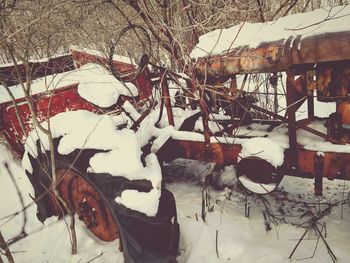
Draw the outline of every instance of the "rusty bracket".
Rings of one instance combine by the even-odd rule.
[[[297,109],[293,106],[294,100],[292,90],[293,92],[295,87],[294,82],[295,73],[291,70],[287,70],[287,92],[286,96],[287,104],[287,114],[288,118],[287,119],[288,127],[289,147],[292,153],[291,158],[292,169],[297,169],[298,167],[298,161],[297,140],[297,132],[296,117],[295,113]]]
[[[209,115],[208,108],[204,101],[201,99],[200,98],[199,102],[201,110],[202,116],[203,131],[205,144],[206,153],[208,153],[209,150],[210,152],[210,131],[208,122],[209,120]]]
[[[322,196],[323,184],[323,155],[319,153],[318,152],[315,156],[315,170],[314,187],[315,195],[318,196]]]
[[[141,122],[148,116],[151,111],[152,110],[148,109],[144,112],[143,112],[141,116],[135,121],[134,122],[130,129],[134,130],[135,131],[137,130]]]
[[[308,132],[323,138],[328,141],[335,144],[345,144],[345,143],[331,137],[321,132],[307,126],[306,126],[304,121],[300,122],[296,122],[297,129],[298,128],[302,129]],[[288,123],[288,118],[281,116],[270,111],[262,108],[256,105],[252,104],[251,103],[250,107],[256,110],[271,116],[283,121],[283,122]]]

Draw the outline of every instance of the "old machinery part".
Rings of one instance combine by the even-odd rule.
[[[134,81],[143,71],[147,65],[149,61],[151,54],[151,39],[149,34],[147,30],[143,27],[139,25],[131,24],[122,29],[114,41],[110,49],[109,58],[109,66],[114,77],[121,81]],[[116,54],[120,55],[125,53],[125,56],[130,58],[131,65],[135,60],[136,62],[133,68],[126,71],[121,71],[114,65],[115,61],[114,55]],[[130,41],[134,41],[135,45],[131,51],[130,46]],[[130,49],[126,51],[126,47]]]
[[[74,212],[78,214],[80,220],[82,220],[90,231],[101,240],[106,241],[113,241],[119,237],[117,224],[115,222],[111,211],[94,187],[82,176],[78,172],[73,169],[61,169],[57,171],[57,177],[58,183],[57,190],[64,200],[66,205],[69,205],[71,212]]]
[[[348,101],[343,101],[337,104],[337,112],[331,114],[328,119],[326,123],[327,131],[327,135],[331,137],[339,140],[345,143],[346,143],[350,142],[350,102]]]
[[[239,181],[245,188],[251,192],[258,194],[266,194],[270,193],[275,190],[281,181],[283,176],[274,166],[265,160],[258,157],[251,156],[242,159],[237,163],[236,168],[236,173]]]
[[[156,216],[148,216],[138,211],[133,210],[115,202],[115,198],[121,195],[124,190],[131,189],[143,192],[149,192],[153,186],[149,180],[130,180],[121,176],[115,176],[105,173],[99,173],[87,172],[90,158],[102,150],[86,149],[82,150],[78,149],[67,155],[61,155],[57,150],[61,137],[53,140],[55,147],[56,183],[52,183],[50,151],[41,151],[40,141],[36,142],[38,154],[35,158],[28,152],[28,157],[32,166],[32,172],[25,171],[33,186],[35,194],[34,199],[37,205],[37,217],[42,222],[52,216],[64,217],[68,212],[76,213],[94,235],[104,241],[113,241],[119,237],[124,256],[125,262],[174,262],[177,254],[179,241],[179,226],[177,222],[176,208],[174,196],[162,186],[158,210]],[[58,191],[58,197],[54,195],[53,187]]]
[[[350,66],[349,62],[338,62],[331,65],[327,64],[323,65],[323,64],[319,65],[316,70],[316,77],[317,99],[320,101],[328,102],[333,101],[341,101],[345,100],[350,97]]]
[[[350,59],[350,49],[349,44],[350,36],[350,32],[330,32],[324,34],[312,36],[305,38],[291,36],[282,40],[263,43],[257,47],[241,46],[231,49],[221,54],[198,58],[195,65],[195,72],[198,80],[209,79],[225,79],[225,77],[232,76],[236,74],[248,74],[274,72],[280,72],[285,71],[292,67],[296,68],[302,65],[307,65],[311,67],[316,63],[327,63],[331,61],[342,61]]]
[[[343,128],[350,129],[350,101],[341,101],[337,106],[337,112],[341,115],[341,119]]]
[[[341,139],[342,135],[342,123],[341,116],[339,113],[335,112],[330,115],[326,123],[327,131],[327,135],[331,137],[331,138],[340,139]]]

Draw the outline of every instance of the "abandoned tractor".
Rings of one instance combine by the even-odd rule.
[[[124,124],[114,126],[113,117],[121,113],[120,105],[127,101],[136,102],[138,106],[146,104],[151,93],[152,83],[149,76],[150,72],[146,69],[125,87],[103,67],[108,65],[108,59],[84,51],[72,50],[71,55],[58,57],[47,61],[30,63],[30,67],[36,69],[31,87],[32,93],[29,100],[23,97],[20,85],[10,86],[16,81],[12,74],[16,68],[5,68],[1,72],[5,79],[4,83],[14,97],[4,93],[0,104],[1,114],[1,134],[18,154],[23,157],[23,167],[34,189],[34,200],[37,205],[37,217],[42,222],[52,216],[62,217],[68,213],[76,213],[91,232],[101,240],[109,242],[119,238],[126,262],[170,262],[175,260],[178,248],[179,236],[179,228],[176,217],[176,209],[174,197],[161,183],[161,171],[157,160],[152,156],[143,156],[128,143],[137,141],[131,131],[123,132]],[[89,171],[89,160],[100,154],[118,154],[117,147],[111,148],[113,138],[117,139],[116,144],[126,140],[123,153],[126,157],[122,161],[131,163],[126,167],[135,170],[135,165],[139,168],[138,172],[147,174],[143,177],[134,172],[127,177],[122,173],[116,176],[107,172]],[[156,207],[151,212],[148,208],[132,209],[122,203],[125,192],[138,194],[145,196],[156,193]],[[109,90],[119,87],[119,92],[112,102],[87,100],[90,88],[106,88],[109,82],[113,87]],[[50,147],[45,146],[48,138],[33,124],[33,118],[44,124],[49,120],[53,137],[53,154]],[[62,153],[63,141],[76,132],[83,141],[80,146],[69,152]],[[118,61],[111,61],[119,72],[127,73],[134,70],[134,65]],[[104,138],[108,139],[103,149],[100,142],[95,142]],[[89,81],[83,90],[83,82],[92,77],[93,86]],[[34,114],[30,111],[29,103],[32,103]],[[51,169],[55,165],[55,179]],[[118,167],[118,159],[114,161]],[[52,75],[47,75],[48,69]],[[111,98],[110,93],[105,98]],[[54,78],[59,79],[56,84]],[[118,197],[120,202],[115,202]],[[87,132],[85,138],[83,132]],[[74,138],[74,142],[80,141]],[[110,132],[108,137],[108,127]]]
[[[150,175],[161,174],[161,164],[179,158],[185,158],[235,166],[236,175],[243,186],[253,193],[266,194],[274,191],[285,175],[315,178],[315,195],[322,195],[322,178],[350,180],[350,45],[350,28],[341,32],[327,31],[327,27],[321,32],[301,37],[287,34],[275,39],[266,39],[257,45],[238,45],[233,48],[231,43],[225,50],[212,54],[214,47],[206,53],[193,54],[193,72],[187,72],[192,78],[173,72],[150,62],[147,55],[142,56],[139,64],[135,66],[114,57],[113,47],[109,58],[84,50],[72,50],[71,55],[31,65],[37,69],[38,93],[31,96],[32,110],[28,105],[28,101],[19,94],[1,103],[1,134],[23,158],[26,173],[34,188],[39,221],[54,215],[61,217],[69,212],[77,213],[91,231],[102,240],[111,241],[119,237],[126,260],[135,261],[163,262],[175,260],[179,241],[179,227],[177,223],[174,197],[164,186],[159,177]],[[149,173],[141,178],[137,171],[127,176],[128,171],[117,170],[124,166],[116,161],[123,155],[112,158],[118,149],[128,149],[131,153],[136,140],[142,149],[127,157]],[[72,79],[56,84],[55,88],[40,88],[40,77],[44,77],[42,68],[50,68],[52,74],[68,71],[80,81]],[[49,150],[48,144],[32,124],[33,112],[40,123],[50,120],[51,125],[58,128],[53,131],[53,154]],[[150,207],[139,198],[130,204],[122,193],[130,195],[141,193],[143,197],[155,193],[153,197],[145,200],[156,200],[155,206]],[[332,102],[332,112],[326,116],[318,116],[316,103]],[[107,167],[94,162],[101,156],[106,159],[111,158],[117,163]],[[53,186],[52,155],[56,162],[56,179]],[[116,81],[119,88],[116,96],[114,86],[109,90],[108,84]],[[6,76],[14,69],[7,68],[0,72]],[[264,24],[264,28],[263,33],[275,24]],[[16,80],[8,76],[8,87]],[[100,84],[96,82],[100,75],[105,76]],[[231,29],[231,42],[237,38]],[[61,200],[56,198],[53,188],[57,190]],[[299,110],[303,108],[304,113],[299,117]],[[200,42],[196,49],[203,50]],[[124,140],[132,143],[125,147]],[[95,116],[110,116],[101,119]],[[221,45],[218,39],[214,45]],[[242,29],[237,25],[238,34]],[[84,146],[77,147],[77,142]]]

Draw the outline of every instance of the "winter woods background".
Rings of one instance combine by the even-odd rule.
[[[181,0],[173,1],[153,0],[149,1],[107,0],[88,0],[58,1],[52,0],[42,1],[2,0],[0,4],[0,32],[2,36],[0,53],[2,63],[10,63],[12,60],[9,49],[15,50],[18,59],[26,60],[50,57],[58,53],[68,52],[69,48],[74,45],[107,52],[111,44],[111,40],[126,26],[131,23],[145,26],[152,34],[152,47],[155,58],[163,62],[179,67],[188,63],[188,55],[197,42],[200,35],[215,29],[229,27],[243,21],[250,22],[264,22],[293,13],[309,11],[327,5],[331,6],[347,4],[346,0],[331,0],[323,1],[310,0],[296,1],[292,0],[264,1],[260,0],[242,1],[231,1],[215,0],[195,1]],[[130,39],[124,51],[125,55],[139,45],[138,41]]]

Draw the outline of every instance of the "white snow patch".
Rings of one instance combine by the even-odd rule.
[[[147,145],[150,141],[154,139],[152,147],[152,152],[157,152],[160,148],[169,138],[174,136],[184,121],[189,117],[198,112],[197,110],[184,110],[180,108],[173,108],[174,126],[169,125],[169,123],[166,110],[164,110],[159,122],[160,109],[158,108],[151,111],[144,119],[140,124],[139,128],[136,132],[141,147]],[[126,101],[122,107],[127,113],[134,121],[138,120],[142,116],[138,112],[130,102]]]
[[[214,171],[212,173],[213,179],[215,183],[218,187],[228,186],[232,186],[235,182],[236,184],[236,177],[237,179],[235,167],[232,165],[228,166],[225,166],[223,170],[221,171],[216,171],[214,168]]]
[[[302,39],[310,36],[333,32],[350,31],[350,26],[349,19],[350,5],[340,6],[332,8],[328,7],[305,13],[300,13],[282,17],[274,21],[270,21],[265,23],[252,23],[244,22],[227,29],[218,29],[204,35],[199,38],[199,42],[190,54],[191,58],[205,57],[205,56],[218,54],[238,47],[247,45],[252,48],[257,47],[262,43],[281,40],[285,41],[291,36],[295,38],[300,35]]]
[[[161,129],[156,129],[154,135],[156,135],[156,139],[153,141],[151,151],[155,153],[156,152],[164,145],[169,138],[173,136],[174,132],[176,131],[174,127],[173,126],[169,126]]]
[[[108,115],[100,115],[84,110],[74,111],[60,113],[50,118],[50,125],[53,138],[62,137],[58,146],[58,152],[64,155],[68,154],[77,149],[96,149],[110,151],[107,153],[99,153],[92,158],[92,171],[99,172],[107,171],[108,167],[106,166],[107,160],[113,161],[111,165],[119,164],[120,173],[128,171],[131,173],[143,166],[140,161],[141,151],[137,140],[133,131],[127,129],[121,130],[116,130],[112,117]],[[30,153],[33,157],[37,157],[36,141],[40,138],[42,150],[49,150],[49,143],[47,135],[37,129],[30,132],[26,141],[25,148],[25,153],[22,162],[23,167],[28,171],[33,172],[27,154]],[[46,128],[49,123],[45,122],[41,124]],[[121,159],[112,160],[115,157],[121,157]]]
[[[208,123],[209,130],[213,133],[221,132],[224,129],[223,126],[216,122],[211,120],[209,120]],[[204,131],[203,124],[203,120],[201,116],[196,122],[195,125],[194,130],[197,131],[202,132]]]
[[[84,82],[80,82],[78,88],[78,92],[81,97],[94,104],[101,107],[109,107],[116,103],[120,95],[122,95],[134,97],[138,95],[138,89],[134,84],[130,83],[123,83],[119,81],[112,75],[109,72],[106,68],[100,65],[96,64],[85,64],[78,70],[81,71],[86,70],[90,72],[84,76]],[[74,74],[73,78],[76,76]]]
[[[32,58],[27,61],[30,63],[42,63],[47,62],[51,59],[52,59],[68,55],[69,54],[64,51],[60,52],[56,53],[58,54],[53,55],[48,58]],[[0,64],[0,68],[8,67],[12,67],[15,66],[15,64],[12,62],[8,62],[10,63],[2,63]],[[22,61],[16,61],[16,65],[17,65],[19,66],[24,64],[23,63]]]
[[[47,92],[70,85],[78,84],[78,92],[80,96],[94,104],[101,107],[109,107],[116,103],[120,95],[131,96],[138,96],[138,90],[136,86],[131,83],[126,83],[125,86],[111,75],[103,66],[97,64],[89,63],[76,70],[47,76],[33,80],[31,86],[31,95]],[[16,99],[25,97],[21,85],[9,86],[9,88]],[[4,87],[0,84],[0,103],[11,101],[11,99]]]
[[[159,190],[153,189],[149,192],[140,192],[136,190],[124,190],[121,195],[121,197],[117,197],[115,200],[116,202],[125,206],[131,209],[136,210],[145,214],[148,216],[155,216],[158,210],[159,200],[161,192]]]
[[[124,130],[117,131],[116,134],[109,134],[112,136],[107,136],[108,140],[114,140],[110,142],[111,150],[107,152],[97,153],[90,159],[90,163],[91,171],[97,173],[109,173],[113,175],[120,175],[128,178],[129,180],[128,174],[130,174],[140,170],[143,166],[140,160],[141,152],[137,139],[133,131],[126,129],[122,129]]]
[[[140,192],[136,190],[124,190],[121,195],[121,197],[116,197],[115,201],[131,209],[136,210],[145,214],[148,216],[155,216],[158,210],[160,195],[161,197],[161,185],[162,175],[160,166],[157,158],[155,154],[150,154],[145,158],[146,166],[133,175],[134,177],[130,176],[129,179],[145,179],[151,181],[153,189],[149,192]],[[139,174],[142,174],[142,177],[140,178]]]
[[[142,179],[149,180],[152,184],[153,189],[149,193],[132,190],[126,190],[122,192],[122,196],[117,198],[116,201],[132,209],[135,209],[150,216],[154,216],[157,213],[161,191],[161,187],[162,173],[156,155],[152,154],[148,155],[145,159],[146,167],[143,167],[141,160],[141,150],[138,139],[133,131],[128,129],[117,130],[111,116],[105,115],[98,115],[88,111],[82,110],[62,113],[56,115],[49,120],[53,138],[61,137],[58,147],[58,152],[63,155],[69,154],[77,149],[94,149],[108,151],[94,154],[89,161],[90,166],[87,172],[102,173],[108,173],[114,176],[122,176],[130,180]],[[49,142],[47,136],[39,130],[30,132],[25,147],[25,152],[22,163],[23,167],[29,172],[33,171],[27,154],[30,153],[33,157],[37,157],[36,140],[41,140],[43,150],[49,150]],[[135,199],[142,200],[142,205],[135,203]],[[47,128],[47,121],[42,125]]]
[[[254,182],[244,175],[239,177],[239,180],[245,188],[254,193],[261,194],[267,194],[273,191],[277,186],[277,185],[273,183],[269,184],[257,183]]]
[[[265,160],[270,163],[277,168],[278,166],[282,165],[284,158],[284,150],[282,147],[272,140],[268,138],[264,138],[256,137],[250,139],[246,141],[242,144],[242,150],[240,154],[241,159],[242,158],[249,157],[251,156],[258,157]]]
[[[123,110],[128,114],[130,115],[130,117],[136,121],[137,119],[141,117],[141,115],[129,101],[125,101],[123,105],[122,106]]]

